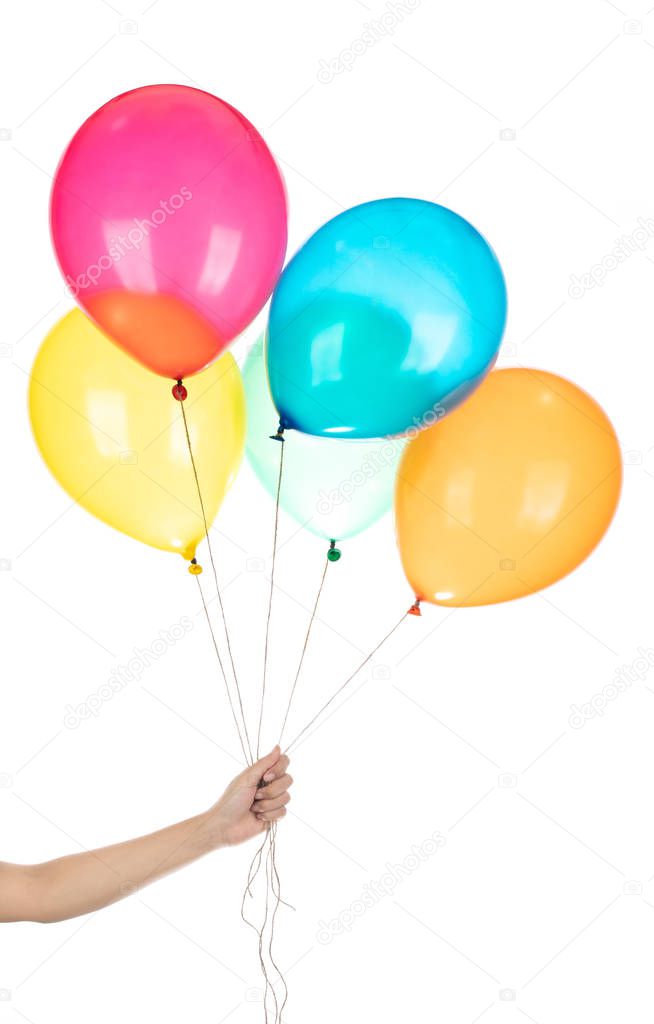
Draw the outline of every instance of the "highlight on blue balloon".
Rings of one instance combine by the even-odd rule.
[[[505,325],[507,301],[504,278],[498,260],[486,240],[468,221],[443,206],[417,199],[395,198],[371,201],[343,212],[318,230],[288,264],[273,295],[267,337],[267,362],[271,393],[284,427],[323,437],[364,438],[396,435],[431,422],[455,408],[478,386],[495,361]]]

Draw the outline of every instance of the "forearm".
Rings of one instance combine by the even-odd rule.
[[[22,921],[55,922],[99,910],[176,869],[190,863],[211,850],[252,839],[284,815],[292,780],[286,772],[289,761],[276,745],[271,753],[261,758],[234,778],[220,799],[206,812],[154,833],[130,841],[32,866],[0,863],[0,923]]]
[[[6,879],[7,899],[0,900],[0,921],[31,920],[43,922],[53,922],[96,911],[124,897],[174,870],[191,862],[220,845],[220,839],[205,815],[199,815],[149,835],[101,849],[64,857],[43,864],[13,869],[14,879]],[[3,888],[0,874],[0,893]]]

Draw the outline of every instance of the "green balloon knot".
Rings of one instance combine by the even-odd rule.
[[[331,540],[329,549],[327,555],[328,560],[332,562],[337,562],[341,557],[342,552],[336,546],[335,540]]]

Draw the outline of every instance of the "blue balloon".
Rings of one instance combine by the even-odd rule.
[[[490,246],[469,222],[446,208],[423,200],[396,198],[373,201],[348,210],[328,222],[312,236],[286,267],[273,296],[267,338],[267,361],[271,392],[283,426],[315,435],[363,438],[396,435],[432,422],[462,402],[480,382],[495,362],[506,319],[506,290],[502,270]]]

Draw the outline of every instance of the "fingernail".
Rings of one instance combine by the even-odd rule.
[[[274,772],[270,771],[263,775],[263,781],[267,782],[272,781],[275,777]]]

